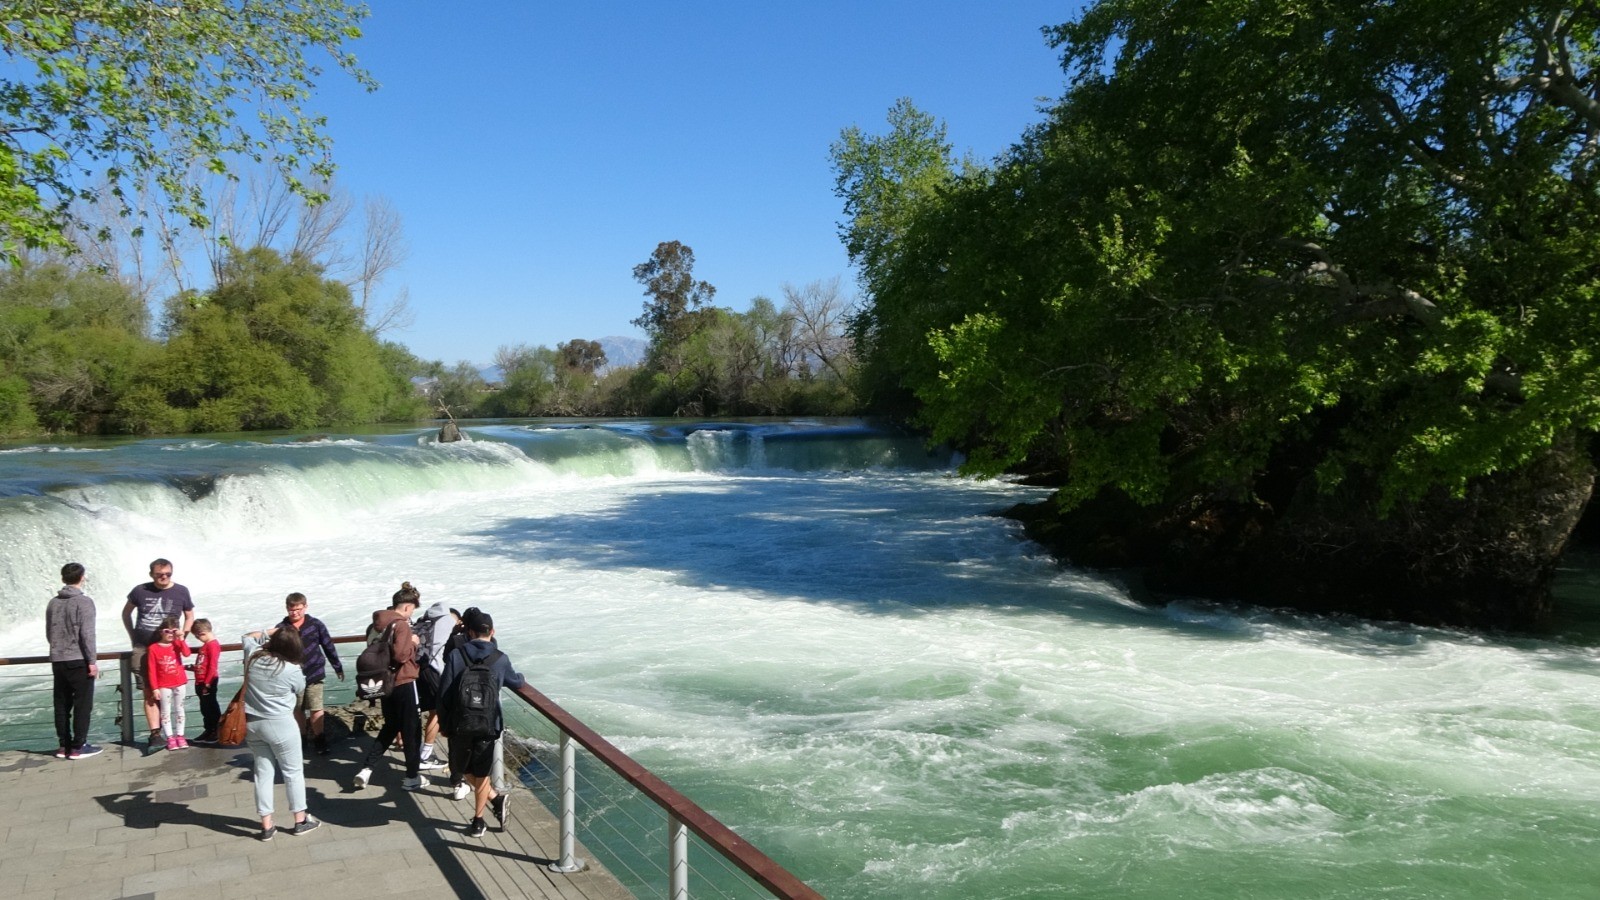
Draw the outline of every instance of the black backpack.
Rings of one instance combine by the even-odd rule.
[[[355,663],[356,677],[355,695],[357,699],[372,701],[389,696],[393,689],[395,672],[392,661],[392,645],[396,623],[390,623],[376,640],[371,641],[358,656]]]
[[[433,662],[432,656],[433,646],[433,636],[436,624],[442,616],[428,616],[424,615],[412,624],[413,633],[418,637],[417,654],[417,660],[420,664]]]
[[[497,721],[499,717],[499,686],[493,667],[503,654],[497,648],[481,661],[467,660],[467,665],[456,682],[455,695],[454,719],[451,737],[474,738],[488,738],[497,736]]]

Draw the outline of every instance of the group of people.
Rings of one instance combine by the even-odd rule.
[[[491,811],[503,830],[509,814],[502,766],[500,688],[522,686],[524,680],[496,645],[492,616],[473,607],[460,614],[437,602],[413,622],[421,594],[407,581],[393,596],[390,607],[374,612],[367,642],[384,644],[390,670],[381,701],[384,724],[354,779],[354,789],[364,789],[373,781],[373,768],[398,738],[406,767],[400,788],[419,791],[426,783],[421,771],[449,767],[452,795],[458,800],[474,795],[474,814],[465,832],[476,838],[486,833],[485,813]],[[327,626],[308,613],[305,594],[290,593],[285,601],[286,617],[275,626],[246,633],[243,695],[247,746],[253,757],[254,791],[263,842],[275,837],[273,781],[281,773],[295,824],[288,834],[303,835],[322,824],[307,812],[303,740],[321,754],[329,752],[324,726],[323,684],[329,667],[342,682],[346,672]],[[208,620],[196,618],[189,590],[173,581],[173,563],[161,558],[150,563],[150,581],[133,587],[122,612],[150,731],[146,752],[187,749],[185,703],[191,672],[204,721],[195,745],[217,743],[221,712],[217,697],[221,646]],[[75,561],[62,567],[62,588],[46,607],[46,631],[52,668],[58,758],[78,760],[103,752],[88,741],[94,682],[98,677],[94,600],[86,592],[87,572]],[[440,733],[448,739],[448,762],[436,759],[433,744]],[[191,651],[187,639],[192,635],[201,646]]]
[[[215,744],[221,712],[217,697],[221,647],[208,620],[195,618],[193,600],[187,588],[173,581],[173,564],[164,558],[150,563],[150,581],[131,588],[121,615],[132,649],[130,662],[141,692],[149,733],[148,751],[188,748],[185,706],[191,673],[204,727],[194,744]],[[86,593],[87,573],[81,562],[66,563],[61,571],[63,586],[47,605],[45,619],[54,686],[55,721],[58,738],[57,758],[78,759],[98,755],[103,749],[88,742],[94,683],[98,676],[95,600]],[[199,650],[191,650],[187,640],[192,635],[199,643]]]

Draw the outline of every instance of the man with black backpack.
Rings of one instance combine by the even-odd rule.
[[[391,608],[374,612],[368,648],[357,657],[357,698],[380,700],[384,723],[353,781],[356,790],[364,789],[373,779],[372,767],[384,754],[398,735],[401,739],[406,772],[400,786],[407,791],[420,790],[426,782],[420,774],[420,747],[422,731],[418,706],[416,649],[417,641],[410,627],[410,621],[421,595],[408,581],[394,594]]]
[[[499,694],[503,687],[517,688],[524,684],[524,678],[513,669],[509,660],[492,642],[494,631],[492,616],[479,610],[470,610],[462,619],[469,639],[448,657],[439,699],[442,729],[449,742],[451,770],[464,775],[475,794],[474,816],[465,833],[471,837],[482,837],[486,831],[484,811],[491,807],[502,832],[508,820],[509,794],[494,791],[490,780],[496,743],[504,728]]]

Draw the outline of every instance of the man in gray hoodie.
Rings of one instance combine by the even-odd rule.
[[[64,586],[48,603],[45,613],[46,632],[53,675],[55,720],[59,741],[55,757],[76,760],[100,754],[102,749],[87,742],[93,702],[93,686],[98,674],[96,639],[96,608],[93,599],[85,593],[86,569],[81,563],[72,562],[62,566],[61,575]]]
[[[435,745],[440,729],[437,707],[437,697],[444,668],[445,646],[459,619],[444,601],[436,601],[422,616],[412,623],[412,631],[419,639],[416,654],[419,670],[418,680],[419,712],[427,714],[424,724],[420,762],[421,770],[445,769],[445,762],[436,758]]]

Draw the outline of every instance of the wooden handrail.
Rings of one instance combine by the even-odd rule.
[[[776,896],[788,900],[822,900],[822,896],[729,828],[565,710],[541,692],[524,683],[515,693],[634,787],[693,831],[728,859]]]

